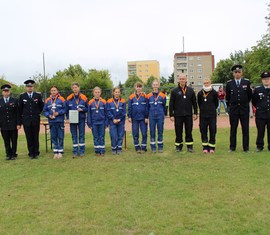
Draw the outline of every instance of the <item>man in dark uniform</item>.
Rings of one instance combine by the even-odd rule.
[[[6,84],[1,86],[2,93],[3,97],[0,100],[0,123],[1,133],[4,141],[6,153],[6,160],[16,160],[17,154],[17,145],[18,133],[18,129],[20,129],[19,121],[18,100],[14,98],[10,97],[10,92],[11,86],[8,84]]]
[[[172,90],[170,99],[169,108],[169,112],[171,121],[175,122],[175,126],[176,140],[175,139],[176,152],[182,151],[183,145],[183,127],[185,124],[185,143],[187,147],[188,152],[193,152],[193,136],[192,138],[193,120],[197,120],[197,113],[198,113],[196,100],[196,96],[194,90],[186,85],[187,79],[185,74],[179,74],[179,82],[178,87]],[[192,113],[194,109],[194,114]]]
[[[239,119],[242,127],[242,143],[244,152],[249,152],[249,111],[250,107],[249,103],[252,97],[252,92],[249,80],[242,78],[242,65],[234,65],[231,69],[233,73],[234,79],[228,81],[226,87],[226,98],[227,106],[229,110],[229,115],[231,128],[230,129],[230,148],[229,152],[236,151],[236,140],[237,130]]]
[[[44,103],[40,94],[35,92],[33,92],[33,87],[35,82],[32,80],[28,80],[23,83],[27,86],[26,87],[27,92],[24,93],[20,95],[19,99],[19,103],[20,121],[23,125],[27,141],[28,151],[29,151],[28,156],[29,154],[30,159],[37,159],[39,155],[39,142],[40,120],[40,113],[41,113],[43,109]]]
[[[263,85],[255,88],[252,98],[252,103],[256,108],[256,117],[257,137],[256,144],[257,148],[256,151],[259,152],[263,150],[264,146],[264,141],[265,129],[267,126],[268,144],[268,149],[270,152],[270,72],[266,71],[261,74],[262,81]]]

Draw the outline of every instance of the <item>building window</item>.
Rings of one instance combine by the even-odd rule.
[[[197,57],[197,60],[201,60],[201,57]]]
[[[198,69],[198,71],[197,69],[198,73],[202,73],[202,69]]]
[[[190,79],[194,79],[194,76],[192,75],[191,74]]]
[[[177,57],[176,56],[177,60],[182,61],[186,61],[186,57]]]
[[[139,70],[140,74],[142,71],[143,70]]]
[[[142,66],[143,65],[139,65],[140,69]]]
[[[202,79],[202,75],[198,75],[198,79]]]
[[[199,80],[198,85],[202,85],[202,81],[200,81]]]
[[[139,78],[142,78],[142,75],[140,75]]]
[[[190,73],[194,73],[194,69],[190,69]]]
[[[146,75],[146,79],[147,78],[150,76]]]
[[[193,67],[195,65],[192,63],[188,65],[191,67]]]
[[[148,67],[148,64],[145,64],[145,67]]]
[[[193,60],[193,57],[189,57],[189,60]]]
[[[200,63],[198,63],[198,66],[202,66],[202,64]]]

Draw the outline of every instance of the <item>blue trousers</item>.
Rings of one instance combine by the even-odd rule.
[[[228,112],[226,102],[225,100],[219,100],[218,107],[218,115],[220,113],[221,103],[223,104],[226,114]]]
[[[83,119],[84,120],[80,120],[78,124],[70,124],[70,129],[72,137],[73,145],[73,154],[77,155],[78,154],[84,154],[85,152],[85,120]]]
[[[144,119],[142,120],[133,120],[132,118],[132,133],[134,142],[135,150],[142,150],[146,151],[147,145],[147,124],[146,124]],[[141,144],[140,146],[139,141],[139,130],[141,130],[142,139]]]
[[[156,143],[157,145],[159,150],[162,150],[163,148],[163,140],[164,122],[164,118],[154,119],[155,118],[151,118],[149,119],[150,133],[150,142],[151,150],[156,150]],[[157,130],[158,135],[157,138],[157,143],[156,140],[156,128]]]
[[[53,146],[53,152],[57,154],[58,153],[64,153],[64,123],[58,122],[60,123],[54,123],[50,124],[50,131],[51,139]]]
[[[121,151],[122,149],[122,145],[124,136],[125,128],[125,123],[123,122],[118,123],[120,124],[113,124],[112,120],[110,123],[110,131],[111,145],[112,151]]]
[[[105,124],[93,124],[92,127],[92,131],[93,135],[94,145],[95,153],[100,154],[104,154],[105,152],[105,138],[104,140],[105,132]]]

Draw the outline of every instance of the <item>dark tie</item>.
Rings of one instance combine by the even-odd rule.
[[[8,101],[7,97],[5,100],[5,103],[9,102]]]
[[[239,79],[238,81],[237,79],[237,87],[239,87],[240,83]]]
[[[32,94],[30,94],[29,96],[30,100],[32,98]]]

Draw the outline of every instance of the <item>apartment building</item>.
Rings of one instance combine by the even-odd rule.
[[[212,52],[188,52],[184,53],[175,53],[174,58],[174,73],[175,83],[177,83],[180,74],[183,73],[187,75],[187,81],[188,85],[201,86],[204,78],[210,78],[214,70],[214,55],[212,55]]]
[[[153,76],[159,79],[160,77],[160,69],[159,62],[156,60],[145,60],[143,61],[132,61],[128,62],[128,77],[131,77],[132,75],[136,75],[144,82],[146,82],[149,77],[152,76]]]

